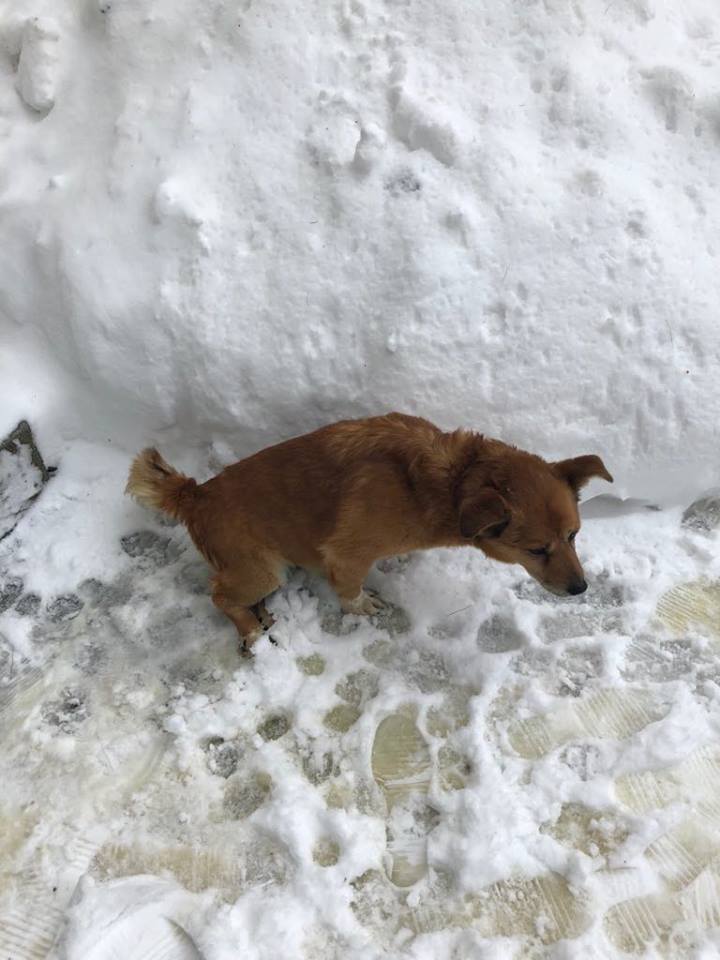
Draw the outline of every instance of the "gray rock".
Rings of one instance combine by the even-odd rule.
[[[120,542],[123,550],[127,555],[133,558],[144,558],[157,565],[165,564],[175,559],[179,551],[169,538],[163,536],[151,530],[142,530],[122,537]]]
[[[417,686],[422,693],[432,693],[447,687],[450,681],[450,677],[447,664],[440,655],[427,649],[417,660],[408,660],[404,670],[406,679]]]
[[[108,649],[91,642],[82,647],[77,654],[74,665],[84,674],[92,676],[98,673],[99,669],[107,664],[109,658]]]
[[[113,607],[120,606],[130,601],[133,595],[133,582],[131,577],[127,575],[122,575],[111,582],[103,582],[95,578],[90,578],[82,582],[78,588],[78,596],[93,607],[107,610]]]
[[[50,602],[47,606],[47,614],[49,619],[53,624],[72,619],[76,617],[85,604],[76,594],[60,595]]]
[[[527,639],[523,633],[512,620],[496,614],[482,624],[479,629],[477,638],[478,644],[483,651],[490,653],[504,653],[521,649],[526,645]]]
[[[284,714],[279,713],[270,716],[262,723],[258,726],[258,732],[264,741],[271,741],[278,740],[287,733],[290,728],[290,719]]]
[[[33,593],[28,593],[19,598],[15,606],[15,610],[19,615],[32,617],[36,616],[39,610],[41,602],[40,596]]]
[[[704,531],[710,531],[720,526],[720,492],[715,492],[693,502],[685,511],[682,518],[682,525],[689,528]]]
[[[45,702],[42,707],[43,720],[50,725],[56,726],[64,733],[69,734],[74,733],[77,726],[87,719],[88,713],[85,695],[83,691],[71,688],[64,688],[57,699]]]
[[[361,669],[349,674],[336,684],[335,691],[343,700],[355,706],[361,706],[377,695],[379,688],[379,680],[377,674],[364,669]]]
[[[242,755],[242,750],[239,744],[233,741],[225,741],[218,738],[210,741],[207,746],[207,768],[214,774],[226,779],[236,772]]]
[[[16,577],[9,577],[0,583],[0,613],[10,608],[18,599],[22,595],[23,581]]]
[[[223,805],[225,813],[228,819],[235,820],[246,818],[260,808],[269,796],[272,785],[272,779],[265,773],[257,773],[246,779],[241,779],[238,774],[228,781],[224,792]]]
[[[330,776],[339,774],[340,770],[331,751],[327,751],[317,757],[314,752],[306,753],[302,754],[302,767],[303,771],[309,780],[316,786],[328,780]]]
[[[29,425],[23,420],[14,431],[0,443],[0,540],[10,533],[38,495],[49,478],[49,474],[33,438]]]

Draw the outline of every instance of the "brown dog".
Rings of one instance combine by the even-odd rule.
[[[170,467],[155,449],[144,450],[132,464],[126,491],[146,506],[157,508],[181,520],[214,571],[212,600],[234,623],[247,650],[263,630],[253,608],[278,586],[285,568],[290,564],[326,573],[346,613],[372,614],[381,604],[362,587],[371,565],[380,558],[433,547],[474,546],[498,561],[521,564],[544,587],[557,594],[581,594],[587,587],[573,544],[580,525],[577,503],[579,489],[593,476],[613,481],[599,456],[590,455],[552,463],[496,440],[466,431],[444,432],[422,418],[393,413],[386,416],[337,423],[264,450],[223,470],[219,475],[200,485]]]

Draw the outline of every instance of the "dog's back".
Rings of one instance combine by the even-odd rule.
[[[412,496],[408,480],[413,465],[443,434],[426,420],[399,414],[385,416],[352,421],[342,421],[265,449],[226,468],[218,475],[197,488],[190,526],[194,539],[203,539],[205,547],[217,555],[226,556],[241,540],[262,542],[292,563],[314,569],[323,569],[325,563],[321,548],[331,535],[350,492],[372,478],[383,485],[377,492],[378,514],[391,496],[405,498]]]

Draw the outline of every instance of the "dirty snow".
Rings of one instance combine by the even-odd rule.
[[[172,0],[0,1],[0,436],[27,418],[55,475],[0,548],[0,953],[17,960],[301,958],[305,960],[716,957],[720,951],[720,562],[717,497],[682,510],[718,483],[720,410],[717,275],[720,17],[710,0],[522,4],[393,2],[277,3]],[[298,572],[269,603],[278,623],[250,663],[238,659],[233,629],[210,605],[206,570],[184,533],[121,497],[130,454],[149,441],[199,479],[261,446],[335,419],[394,408],[425,415],[445,426],[472,426],[550,456],[600,452],[616,477],[620,501],[589,496],[579,546],[592,587],[580,600],[561,602],[471,551],[438,551],[381,563],[370,580],[391,606],[373,621],[341,616],[327,585]]]

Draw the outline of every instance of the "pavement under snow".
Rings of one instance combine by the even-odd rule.
[[[15,533],[0,543],[2,626],[0,706],[3,724],[0,872],[0,948],[15,960],[39,960],[50,952],[58,959],[274,957],[321,958],[558,957],[716,956],[720,918],[720,616],[718,532],[682,524],[679,510],[613,513],[603,500],[590,501],[580,546],[593,587],[579,600],[560,600],[542,592],[520,571],[497,567],[472,550],[436,551],[382,563],[370,580],[390,604],[373,620],[341,615],[327,585],[298,572],[269,604],[278,622],[249,661],[238,658],[234,628],[214,610],[207,592],[208,573],[182,527],[166,525],[117,497],[108,509],[106,489],[58,472]],[[113,559],[84,550],[82,516],[105,516],[107,544],[118,545]],[[97,576],[64,575],[49,592],[44,576],[59,548],[65,570],[98,570]],[[104,465],[109,476],[124,465],[111,457]]]

